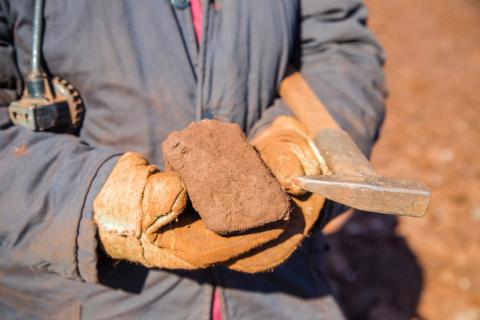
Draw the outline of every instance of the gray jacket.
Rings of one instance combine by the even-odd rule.
[[[220,290],[224,319],[290,319],[337,318],[339,314],[321,269],[324,244],[318,228],[285,264],[269,273],[254,275],[241,274],[217,267],[195,272],[152,270],[128,263],[111,261],[97,250],[96,230],[92,220],[92,202],[121,153],[128,150],[142,153],[153,163],[162,166],[161,143],[170,131],[180,129],[199,118],[220,117],[239,124],[251,136],[278,115],[289,112],[277,95],[277,88],[289,62],[296,65],[334,116],[368,155],[383,118],[385,91],[383,87],[382,51],[366,27],[366,10],[359,0],[223,0],[211,5],[204,1],[202,42],[197,49],[190,11],[173,7],[168,0],[123,1],[117,0],[45,0],[44,66],[49,73],[67,79],[78,88],[85,102],[87,113],[79,135],[31,132],[11,125],[7,113],[8,103],[20,95],[29,64],[32,28],[33,0],[0,0],[0,318],[74,318],[208,319],[214,286]]]

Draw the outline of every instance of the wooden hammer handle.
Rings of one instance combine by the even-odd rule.
[[[314,140],[316,146],[331,171],[336,174],[361,175],[376,175],[375,171],[369,162],[347,132],[343,131],[311,88],[299,72],[293,72],[285,78],[280,85],[279,94],[286,103],[297,118],[306,128],[310,137]]]
[[[300,122],[306,127],[310,136],[314,138],[317,133],[318,132],[324,129],[341,129],[337,123],[329,113],[324,105],[319,99],[306,81],[299,72],[295,71],[283,79],[280,85],[279,94],[283,100],[284,100]]]

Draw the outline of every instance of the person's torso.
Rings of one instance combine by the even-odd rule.
[[[197,49],[190,10],[175,8],[168,0],[130,1],[103,1],[49,0],[44,3],[45,28],[43,47],[44,65],[50,74],[67,79],[78,89],[85,103],[86,115],[80,135],[83,140],[94,145],[107,145],[143,153],[153,162],[162,164],[160,144],[171,131],[181,129],[198,118],[219,118],[238,123],[247,133],[275,98],[278,85],[292,52],[298,31],[298,3],[291,0],[247,0],[243,1],[223,0],[210,5],[204,0],[204,10],[202,40]],[[33,9],[33,1],[11,2],[17,60],[23,77],[29,72]]]
[[[298,31],[298,2],[290,0],[223,0],[204,8],[202,42],[197,49],[190,10],[174,8],[168,0],[129,1],[107,0],[99,1],[49,0],[45,2],[45,26],[43,50],[45,66],[50,74],[67,79],[80,91],[87,110],[80,137],[91,145],[105,145],[143,153],[154,163],[162,164],[160,145],[170,131],[181,129],[196,119],[217,117],[240,124],[247,133],[276,97],[277,88],[293,51]],[[0,270],[0,309],[14,316],[49,318],[114,318],[209,319],[213,287],[219,285],[225,319],[304,318],[320,318],[336,308],[320,269],[323,246],[319,233],[316,240],[309,240],[283,265],[273,272],[257,275],[249,275],[232,272],[220,267],[196,272],[178,272],[147,269],[126,263],[114,264],[104,261],[99,264],[101,284],[90,284],[72,281],[58,276],[15,267]],[[33,0],[27,1],[11,1],[10,6],[18,64],[23,77],[29,72],[33,9]]]

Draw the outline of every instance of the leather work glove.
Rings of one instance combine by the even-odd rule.
[[[289,194],[296,205],[290,217],[290,221],[282,235],[259,249],[246,253],[228,264],[229,268],[238,271],[253,273],[269,270],[285,261],[308,234],[319,216],[325,200],[322,196],[305,192],[293,183],[293,179],[298,176],[326,174],[328,169],[313,142],[308,136],[306,130],[300,122],[292,117],[280,116],[273,121],[272,125],[263,131],[253,139],[252,143],[259,153],[264,161]]]
[[[308,137],[306,129],[299,121],[294,118],[286,116],[279,116],[273,121],[272,125],[256,136],[251,142],[260,154],[262,158],[277,179],[284,187],[287,192],[292,195],[302,195],[307,193],[293,183],[293,179],[298,176],[325,174],[328,170],[324,161],[312,140]]]
[[[98,227],[99,237],[103,248],[109,256],[118,259],[124,259],[142,264],[146,266],[152,266],[157,264],[149,258],[148,245],[148,238],[154,236],[155,232],[166,224],[174,220],[185,208],[187,201],[186,189],[180,178],[175,173],[160,172],[155,166],[149,165],[147,161],[139,155],[134,153],[126,153],[120,158],[94,202],[94,220]]]
[[[224,262],[271,241],[281,235],[285,228],[285,221],[281,221],[265,228],[233,236],[223,237],[208,229],[198,215],[190,208],[184,212],[187,201],[187,195],[185,187],[178,175],[172,172],[161,172],[136,153],[126,153],[120,158],[94,202],[94,220],[98,227],[99,239],[104,250],[111,258],[128,260],[149,267],[173,269],[197,269]]]

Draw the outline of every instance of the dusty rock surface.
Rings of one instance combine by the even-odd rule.
[[[185,184],[194,209],[199,213],[207,228],[220,234],[227,234],[246,230],[264,225],[282,219],[288,219],[290,208],[289,198],[278,182],[264,164],[259,156],[249,143],[238,125],[214,120],[204,120],[192,124],[183,130],[172,132],[162,144],[166,167],[177,172],[182,178]]]

